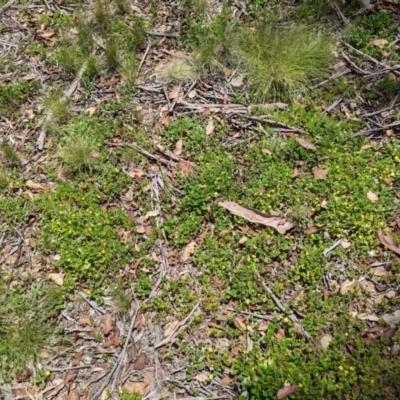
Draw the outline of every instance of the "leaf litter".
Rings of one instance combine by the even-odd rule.
[[[177,327],[182,333],[187,331],[192,344],[203,340],[228,351],[231,361],[239,357],[242,346],[212,338],[202,324],[197,325],[194,332],[188,328],[191,319],[185,322],[186,310],[183,316],[181,307],[185,302],[170,293],[172,306],[169,312],[173,322],[166,328],[151,313],[139,314],[133,322],[133,329],[129,333],[129,320],[114,309],[110,302],[110,293],[106,291],[104,309],[92,299],[88,302],[78,303],[71,294],[60,317],[64,321],[60,324],[72,341],[74,349],[84,343],[89,346],[77,351],[71,363],[69,347],[62,345],[58,346],[55,357],[45,357],[44,366],[54,371],[40,394],[45,398],[55,397],[69,399],[80,398],[85,393],[85,398],[89,398],[92,389],[96,389],[107,376],[107,371],[118,365],[119,355],[126,356],[127,363],[123,362],[121,376],[129,377],[123,386],[130,392],[139,392],[144,396],[155,390],[162,394],[157,381],[157,369],[168,377],[174,368],[178,369],[187,365],[187,359],[178,352],[174,352],[175,362],[162,361],[158,367],[153,366],[154,349],[145,343],[162,343],[162,338],[168,338],[175,333]],[[154,132],[148,134],[153,140],[160,140],[156,133],[161,122],[167,125],[189,111],[202,113],[206,116],[203,127],[203,135],[214,137],[221,121],[230,125],[234,133],[233,140],[226,142],[234,146],[242,140],[246,140],[246,128],[238,123],[237,116],[248,117],[244,107],[231,103],[232,95],[226,94],[220,98],[218,92],[224,87],[217,80],[179,86],[175,84],[166,85],[167,99],[160,100],[164,94],[156,91],[151,92],[138,88],[138,95],[135,99],[145,105],[149,115],[155,116],[160,119],[154,126]],[[182,250],[174,249],[176,256],[172,255],[170,244],[165,240],[136,263],[140,259],[133,260],[131,269],[127,267],[119,272],[119,277],[130,276],[137,280],[147,274],[151,281],[152,292],[149,298],[157,295],[157,288],[162,287],[161,279],[170,279],[179,282],[180,277],[192,276],[197,281],[198,273],[196,268],[197,253],[201,254],[202,241],[209,239],[207,235],[214,235],[212,226],[202,239],[194,237],[187,238]],[[14,231],[1,238],[2,244],[0,258],[5,260],[5,266],[28,266],[36,280],[42,275],[47,282],[53,282],[60,287],[69,282],[69,277],[55,268],[51,259],[44,257],[41,265],[37,258],[40,253],[29,254],[29,248],[41,233],[37,217],[31,215],[24,225],[17,224],[18,233]],[[282,235],[290,235],[302,228],[287,220],[279,207],[279,212],[264,213],[234,202],[224,201],[217,198],[216,204],[227,210],[232,214],[245,220],[244,225],[252,227],[234,238],[243,247],[253,245],[254,238],[260,231],[260,226],[271,227]],[[174,180],[171,171],[176,167],[180,168],[185,179],[199,172],[194,170],[195,163],[192,159],[184,160],[179,158],[175,160],[166,155],[156,156],[153,147],[149,146],[149,153],[155,157],[138,163],[126,163],[124,167],[134,182],[143,182],[155,173],[167,182]],[[131,185],[136,189],[128,191],[123,206],[136,221],[141,218],[138,230],[140,234],[148,237],[152,235],[151,225],[166,218],[165,212],[155,208],[160,205],[155,200],[160,193],[156,194],[156,185],[148,183],[147,192],[152,194],[145,207],[141,202],[138,187]],[[179,50],[171,48],[166,39],[169,32],[165,24],[163,28],[155,26],[154,32],[167,34],[160,41],[159,49],[150,50],[139,73],[142,86],[157,90],[156,81],[166,65],[166,59],[159,50],[169,51],[173,54]],[[100,89],[92,94],[97,100],[90,104],[76,103],[77,111],[85,112],[90,118],[102,114],[102,105],[120,99],[119,87],[120,77],[113,73],[103,77],[98,82]],[[25,189],[15,188],[14,193],[15,199],[22,194],[22,190],[32,189],[24,193],[32,198],[56,189],[56,184],[42,172],[42,167],[46,160],[35,159],[27,167],[23,166]],[[393,339],[399,321],[397,309],[386,313],[361,313],[363,298],[359,304],[354,305],[357,318],[368,323],[369,333],[383,332],[387,339]],[[61,71],[53,70],[46,67],[37,69],[40,56],[35,56],[33,60],[26,56],[27,73],[23,72],[22,79],[28,82],[32,80],[53,84],[59,84]],[[220,391],[210,375],[200,370],[194,375],[195,379],[220,395],[229,398],[237,397],[235,378],[220,373],[221,383],[227,389]],[[369,295],[374,295],[375,282],[362,285],[362,281],[347,278],[346,271],[342,270],[335,278],[344,299],[356,289],[358,281],[361,291]],[[24,144],[27,152],[34,153],[31,143],[36,133],[26,126],[26,132],[18,131],[19,127],[14,121],[2,119],[1,123],[11,142],[19,143],[23,134],[27,139]],[[247,329],[255,329],[259,310],[251,302],[247,312],[252,315],[244,317],[235,317],[232,322],[242,334],[241,341],[245,340]],[[383,293],[383,297],[394,298],[397,294],[397,289],[384,281],[378,279],[390,276],[390,268],[379,266],[369,268],[376,282],[390,290]],[[36,37],[48,51],[57,41],[58,30],[38,26]],[[396,254],[400,254],[395,228],[389,237],[386,230],[378,231],[378,238],[383,246]],[[15,8],[9,8],[0,15],[8,21],[16,16],[25,27],[36,23],[33,15],[26,17]],[[287,382],[275,393],[278,398],[286,398],[300,389],[295,383]],[[323,148],[316,137],[315,142],[318,146],[298,136],[293,137],[304,150],[315,152]],[[29,38],[23,34],[8,41],[15,33],[3,29],[0,33],[12,36],[0,38],[6,42],[23,44]],[[328,176],[328,169],[317,169],[317,164],[305,171],[311,171],[316,180],[326,180]],[[183,153],[183,139],[175,139],[170,147],[174,155],[180,157]],[[310,220],[309,228],[304,232],[309,235],[325,234],[329,227],[314,226]],[[246,89],[246,80],[239,74],[231,79],[232,86],[242,91]],[[297,128],[286,124],[281,124],[280,129],[287,129],[285,136],[292,137]],[[328,349],[332,338],[328,333],[321,337],[321,347]],[[370,40],[370,44],[382,49],[387,45],[386,39],[379,39]],[[104,203],[104,210],[112,210],[119,201],[117,194],[109,203]],[[221,245],[236,233],[228,228],[227,233],[218,237]],[[199,388],[194,384],[188,384],[177,391],[183,397],[185,392]],[[333,198],[320,199],[322,208],[336,205]],[[287,335],[287,330],[281,328],[274,333],[274,338],[281,340]],[[44,152],[52,149],[54,138],[50,135],[44,144]],[[169,9],[162,4],[158,17],[166,19],[162,15],[171,16]],[[310,172],[302,172],[295,166],[293,178],[303,176],[305,180]],[[36,109],[29,113],[27,108],[24,121],[35,118],[38,113]],[[152,8],[135,7],[138,14],[148,15]],[[380,198],[370,190],[366,196],[374,204]],[[336,246],[325,253],[327,256],[340,254],[341,249]],[[53,10],[44,4],[38,12],[47,13],[52,17]],[[92,148],[89,154],[94,158],[99,158],[102,154],[99,150]],[[135,239],[134,246],[139,249],[144,245],[145,239]],[[346,239],[340,239],[340,247],[345,250],[350,248]],[[184,104],[180,99],[186,93],[191,102],[190,106]],[[156,262],[157,274],[151,275],[151,267],[146,264]],[[260,333],[268,330],[269,322],[257,327]],[[261,152],[266,156],[273,156],[275,152],[265,149]],[[41,392],[32,385],[31,396],[36,396]],[[109,146],[108,159],[115,156],[113,147]],[[62,380],[72,389],[67,393],[62,387]],[[336,67],[336,72],[343,72],[347,64],[343,62],[343,66]],[[213,97],[209,104],[204,103],[204,95]],[[131,341],[124,354],[123,346],[130,337]],[[177,375],[182,383],[186,380],[186,376],[182,373]],[[160,346],[158,352],[162,356],[167,346]],[[18,78],[18,71],[14,76],[6,75],[6,80]],[[278,107],[267,104],[264,109],[271,110]],[[285,292],[283,296],[287,301],[292,293]],[[274,263],[274,274],[281,267]],[[82,367],[82,369],[68,370],[71,366]],[[77,94],[84,89],[78,83]],[[381,326],[377,323],[383,320],[388,326]],[[163,112],[156,103],[166,106]],[[120,130],[113,140],[119,141]],[[156,164],[161,160],[166,169]],[[44,157],[53,157],[49,151]],[[161,383],[167,387],[167,379]],[[264,118],[265,123],[274,121]],[[381,253],[378,260],[385,259]],[[287,266],[287,272],[294,266]],[[170,110],[175,99],[176,105]],[[282,203],[280,207],[284,209],[286,205]],[[69,78],[62,75],[61,80]],[[254,121],[254,127],[260,121]],[[130,367],[134,369],[134,373],[130,372]],[[293,264],[298,255],[293,257]],[[69,352],[69,356],[65,356],[65,352]],[[33,222],[29,226],[30,218]],[[326,243],[332,239],[328,237]],[[187,146],[185,138],[185,151]],[[67,14],[68,10],[62,10]]]

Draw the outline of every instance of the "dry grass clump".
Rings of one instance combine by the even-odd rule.
[[[183,82],[195,79],[197,78],[197,73],[195,68],[187,59],[181,58],[175,58],[168,62],[165,66],[163,70],[161,75],[163,79],[168,80],[172,80],[180,82]]]

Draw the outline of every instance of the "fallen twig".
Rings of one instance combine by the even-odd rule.
[[[158,161],[168,166],[171,164],[167,161],[157,156],[152,154],[146,150],[136,145],[132,144],[125,143],[121,143],[103,142],[107,145],[113,147],[128,147],[136,150],[143,155],[153,160]]]
[[[98,391],[93,395],[92,400],[96,400],[98,398],[102,395],[103,391],[108,385],[113,377],[114,377],[112,385],[111,391],[113,391],[115,387],[115,383],[118,378],[118,374],[121,367],[122,361],[126,354],[127,348],[129,344],[133,329],[139,310],[139,306],[140,305],[136,304],[136,308],[132,315],[130,325],[126,339],[123,350],[121,352],[113,368],[110,372]]]
[[[285,307],[282,303],[267,285],[262,281],[260,276],[259,275],[255,273],[254,278],[259,286],[266,292],[271,296],[275,303],[281,311],[286,313],[288,310],[290,313],[288,317],[289,317],[293,323],[298,324],[304,336],[308,341],[312,342],[312,338],[311,336],[305,329],[301,324],[298,319],[291,310],[287,306]]]
[[[14,0],[10,0],[10,1],[0,8],[0,14],[6,10],[8,8],[16,1]]]
[[[149,44],[146,49],[144,54],[139,65],[137,72],[137,76],[139,76],[140,71],[143,64],[146,58],[151,47],[151,44]]]
[[[394,127],[400,126],[400,121],[398,121],[391,124],[376,128],[370,129],[363,131],[361,131],[350,136],[352,137],[356,137],[368,135],[368,134],[385,130],[390,129]]]
[[[170,37],[179,37],[180,35],[179,33],[175,33],[159,32],[147,31],[147,34],[153,36]]]
[[[193,308],[187,317],[177,325],[173,331],[167,338],[160,342],[155,345],[154,348],[155,350],[163,346],[173,340],[176,335],[184,328],[187,322],[192,316],[200,304],[198,302]]]

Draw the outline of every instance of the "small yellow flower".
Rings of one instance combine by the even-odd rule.
[[[346,338],[348,335],[347,331],[345,334]]]
[[[299,388],[302,388],[303,385],[300,383],[298,385]]]
[[[340,365],[339,365],[338,369],[341,371],[345,370],[344,369],[344,367]]]
[[[287,317],[286,316],[283,320],[284,323],[288,323],[289,322],[289,318]]]
[[[352,371],[354,371],[354,367],[352,367],[348,368]]]
[[[48,371],[45,371],[44,376],[45,374],[45,377],[51,376],[49,375],[51,374],[50,371],[46,370]]]

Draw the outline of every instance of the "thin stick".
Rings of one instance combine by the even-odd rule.
[[[179,84],[178,91],[178,92],[174,100],[170,106],[169,108],[169,112],[172,112],[174,109],[179,99],[179,96],[181,88],[181,84]]]
[[[252,316],[256,318],[264,320],[269,321],[273,320],[273,317],[270,317],[257,314],[249,312],[242,311],[238,311],[232,308],[227,308],[228,311],[231,311],[236,313],[239,314],[247,315]]]
[[[301,328],[302,332],[304,336],[308,341],[312,342],[312,338],[310,334],[306,331],[299,321],[298,319],[290,309],[289,307],[285,307],[282,303],[267,285],[262,281],[260,276],[259,275],[255,273],[254,278],[259,286],[266,292],[271,296],[275,303],[281,311],[285,313],[289,310],[290,312],[289,317],[292,321],[293,323],[298,324]]]
[[[138,68],[137,75],[138,77],[140,72],[140,71],[143,64],[146,58],[151,47],[151,44],[149,44],[146,49],[142,59]]]
[[[158,161],[164,164],[165,165],[169,166],[170,164],[169,162],[163,159],[152,154],[147,151],[136,145],[125,143],[121,143],[103,142],[107,145],[113,147],[128,147],[136,150],[140,153],[148,158]]]
[[[355,48],[349,44],[345,42],[344,44],[358,54],[366,58],[376,64],[382,66],[386,68],[390,68],[395,74],[399,76],[400,74],[400,72],[396,70],[399,68],[395,68],[391,67],[384,63],[378,60],[377,60],[369,55]]]
[[[147,34],[153,36],[170,37],[178,37],[181,35],[178,33],[167,33],[159,32],[147,31]]]
[[[156,350],[161,347],[173,340],[174,338],[186,324],[187,322],[192,316],[200,304],[198,302],[193,308],[187,317],[177,325],[172,333],[165,339],[154,346],[154,350]]]
[[[311,87],[311,89],[315,89],[320,87],[334,80],[351,72],[352,71],[348,68],[345,69],[345,70],[341,72],[336,74],[329,78]]]
[[[0,8],[0,14],[12,5],[15,1],[16,0],[10,0],[10,1]]]
[[[368,134],[385,130],[395,127],[400,126],[400,121],[380,127],[367,130],[356,133],[350,136],[355,137],[356,137],[368,135]]]
[[[135,312],[132,315],[131,322],[128,333],[125,343],[124,347],[117,360],[113,368],[103,383],[98,391],[93,395],[92,400],[95,400],[102,395],[104,389],[106,388],[115,373],[115,378],[112,386],[114,387],[115,381],[117,378],[119,370],[121,367],[122,361],[125,356],[128,345],[129,344],[133,329],[139,310],[139,306],[137,303]]]

